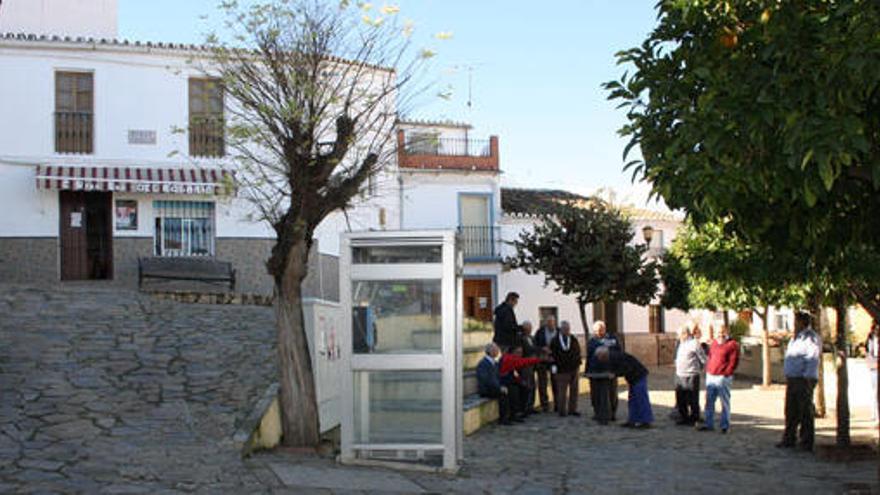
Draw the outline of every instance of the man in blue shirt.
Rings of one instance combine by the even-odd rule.
[[[507,387],[501,384],[499,372],[499,363],[501,351],[497,344],[493,343],[488,343],[485,348],[485,356],[479,363],[476,370],[477,374],[478,392],[480,396],[498,400],[499,410],[499,420],[500,424],[505,425],[511,424],[512,417],[510,391]]]
[[[783,448],[793,448],[796,444],[796,436],[799,428],[800,448],[807,451],[813,451],[815,433],[814,428],[814,415],[813,392],[817,382],[822,350],[822,342],[820,336],[811,328],[811,318],[808,313],[798,312],[795,321],[795,334],[790,341],[786,350],[784,362],[784,371],[786,378],[785,417],[785,430],[782,440],[776,447]]]

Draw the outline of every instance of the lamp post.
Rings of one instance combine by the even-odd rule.
[[[650,247],[651,242],[653,237],[654,231],[653,227],[651,225],[647,225],[642,229],[643,237],[647,246]]]

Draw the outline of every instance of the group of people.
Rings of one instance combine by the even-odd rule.
[[[579,380],[585,357],[578,339],[571,334],[571,325],[564,320],[557,326],[555,317],[548,316],[535,335],[529,321],[518,324],[514,310],[520,296],[512,291],[495,310],[493,342],[486,345],[484,357],[477,366],[478,389],[481,396],[498,399],[501,425],[524,421],[529,415],[540,412],[549,413],[552,393],[553,411],[560,416],[580,416],[578,409]],[[617,376],[624,376],[629,385],[629,416],[623,426],[648,428],[654,420],[648,395],[647,382],[648,371],[634,356],[623,352],[616,337],[607,333],[604,322],[598,321],[594,325],[594,335],[587,343],[585,373],[590,378],[591,396],[595,420],[604,425],[616,420],[617,400]],[[541,408],[535,408],[536,396]]]

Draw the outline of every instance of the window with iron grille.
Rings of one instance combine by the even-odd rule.
[[[215,251],[215,210],[213,202],[178,201],[153,201],[155,219],[154,252],[156,256],[213,256]]]
[[[664,312],[662,306],[658,305],[649,305],[649,333],[665,333],[664,322]]]
[[[93,150],[94,128],[94,117],[93,113],[94,101],[93,74],[86,72],[55,72],[55,152],[60,153],[91,154]]]
[[[224,102],[222,88],[219,80],[208,78],[191,78],[189,82],[189,152],[190,156],[209,157],[221,157],[225,155],[225,135]]]

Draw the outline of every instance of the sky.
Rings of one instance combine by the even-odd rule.
[[[622,110],[617,110],[600,84],[620,77],[626,68],[616,65],[614,53],[640,44],[655,25],[654,0],[556,0],[539,2],[519,0],[389,0],[388,4],[401,6],[400,16],[414,21],[416,33],[415,43],[435,48],[437,52],[429,77],[437,81],[437,92],[452,91],[449,100],[429,95],[421,98],[407,117],[471,122],[473,137],[499,136],[503,185],[513,187],[558,188],[589,195],[601,187],[615,189],[618,199],[642,205],[648,189],[645,184],[632,185],[630,174],[623,172],[622,152],[627,142],[616,133],[626,120]],[[212,26],[220,26],[215,0],[119,0],[120,37],[141,41],[200,42]],[[439,41],[433,36],[440,32],[452,34],[451,38]],[[470,85],[472,107],[467,106]],[[383,0],[375,0],[376,7],[384,5]]]

